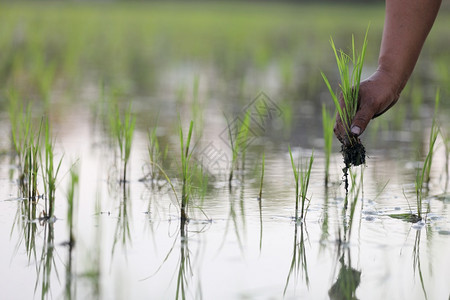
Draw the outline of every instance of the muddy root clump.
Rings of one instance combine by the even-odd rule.
[[[342,144],[341,148],[341,152],[343,156],[344,160],[345,167],[343,169],[344,176],[344,180],[346,195],[348,194],[348,171],[351,166],[357,166],[365,164],[366,154],[365,148],[358,137],[352,141],[354,142],[349,145]]]
[[[358,166],[364,164],[365,164],[366,154],[365,148],[359,139],[358,139],[350,145],[347,145],[343,144],[341,148],[341,151],[343,155],[344,161],[346,168],[348,168],[352,166]]]

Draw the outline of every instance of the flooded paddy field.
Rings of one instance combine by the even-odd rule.
[[[367,153],[365,166],[351,168],[347,194],[343,182],[343,164],[339,142],[334,137],[330,155],[326,154],[321,105],[333,116],[333,104],[319,71],[325,71],[337,88],[337,75],[329,40],[331,34],[339,48],[349,48],[352,33],[359,44],[370,20],[369,42],[363,78],[375,69],[383,21],[383,6],[342,6],[222,3],[160,4],[20,4],[6,3],[0,9],[1,138],[0,143],[0,277],[3,299],[383,299],[447,299],[450,295],[450,194],[449,190],[450,106],[450,65],[448,12],[444,6],[430,35],[414,73],[398,104],[383,116],[373,121],[362,137]],[[440,104],[436,110],[435,99],[439,89]],[[436,129],[436,141],[430,143]]]

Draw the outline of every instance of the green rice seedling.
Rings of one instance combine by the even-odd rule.
[[[60,158],[58,163],[55,160],[54,145],[52,138],[50,125],[48,120],[45,120],[44,125],[44,141],[43,158],[41,154],[42,176],[44,181],[45,199],[45,207],[44,218],[47,219],[54,217],[54,210],[56,187],[57,177],[62,163],[63,157]]]
[[[429,140],[429,147],[427,157],[429,154],[429,161],[426,166],[424,179],[427,185],[429,184],[430,178],[431,166],[433,158],[434,150],[434,146],[436,142],[437,137],[440,131],[437,121],[439,108],[440,98],[440,92],[439,88],[436,92],[435,98],[435,102],[434,117],[433,115],[431,130]]]
[[[325,186],[327,189],[329,178],[329,168],[332,149],[333,138],[334,134],[333,130],[334,126],[336,113],[330,115],[326,108],[325,103],[322,106],[322,121],[324,141],[325,164]]]
[[[295,218],[296,222],[303,221],[306,216],[307,208],[305,211],[305,204],[306,200],[311,201],[307,197],[307,193],[309,185],[311,170],[314,158],[314,154],[312,153],[309,160],[309,163],[305,166],[301,163],[296,165],[293,158],[290,146],[289,147],[289,151],[291,162],[292,168],[294,175],[296,187],[296,195],[295,214]],[[298,217],[299,207],[299,202],[301,202],[300,217]]]
[[[210,180],[210,174],[206,171],[205,170],[203,164],[193,164],[192,169],[192,174],[191,189],[193,193],[192,193],[195,198],[199,200],[199,208],[203,207],[205,197],[207,194],[209,188]]]
[[[448,188],[448,185],[450,177],[449,169],[450,159],[450,135],[445,133],[442,129],[440,131],[442,139],[444,144],[445,154],[445,177],[444,192],[446,192]]]
[[[265,164],[265,154],[264,152],[262,156],[261,171],[260,185],[259,194],[259,200],[262,200],[262,196],[263,182],[264,178]]]
[[[19,176],[19,183],[22,190],[22,195],[29,198],[31,193],[30,184],[33,182],[29,180],[32,173],[30,169],[33,164],[32,161],[33,156],[30,154],[35,153],[39,139],[35,137],[34,133],[32,131],[31,111],[31,107],[29,104],[25,110],[24,105],[18,95],[17,91],[13,90],[8,92],[9,104],[8,108],[11,127],[11,135],[13,150],[18,158]]]
[[[194,123],[191,120],[187,138],[185,143],[183,135],[183,130],[180,124],[179,132],[181,152],[181,158],[182,180],[182,187],[181,210],[181,223],[185,223],[188,219],[187,212],[189,202],[191,187],[190,183],[191,179],[190,168],[190,161],[192,157],[192,151],[190,151],[190,146],[192,135],[193,127]]]
[[[22,194],[30,201],[38,201],[38,191],[37,187],[38,183],[39,157],[41,149],[40,138],[42,122],[37,133],[34,132],[33,127],[30,116],[27,116],[25,125],[24,127],[26,132],[23,137],[24,141],[24,148],[20,150],[23,155],[22,157],[19,157],[19,165],[23,165],[21,177]]]
[[[35,130],[32,120],[31,113],[31,105],[28,105],[26,111],[24,112],[23,104],[19,99],[16,93],[11,92],[9,96],[10,101],[9,108],[9,112],[11,123],[11,133],[14,151],[18,159],[19,173],[19,184],[22,196],[31,201],[38,201],[38,192],[37,188],[38,182],[39,160],[39,156],[41,149],[40,137],[42,126],[42,121],[38,130]]]
[[[339,94],[334,91],[329,82],[325,74],[321,73],[331,95],[339,116],[344,126],[349,144],[349,145],[343,144],[342,151],[344,158],[344,162],[347,169],[352,165],[357,166],[365,163],[365,151],[364,147],[359,139],[351,134],[350,130],[350,126],[357,111],[360,81],[367,45],[368,28],[367,28],[361,52],[360,54],[356,51],[354,38],[352,35],[352,45],[351,54],[347,54],[342,50],[337,50],[332,37],[330,40],[331,46],[333,50],[336,60],[340,77],[340,91],[345,105],[342,108],[339,101]]]
[[[149,143],[148,148],[148,153],[150,161],[150,177],[154,182],[160,179],[162,174],[158,167],[158,166],[162,166],[167,157],[168,151],[168,146],[165,147],[164,150],[161,150],[158,138],[156,133],[157,127],[153,128],[153,130],[149,131],[148,136]]]
[[[204,124],[202,106],[199,101],[199,93],[200,79],[199,75],[194,76],[193,89],[193,96],[192,111],[193,121],[194,119],[196,125],[194,129],[195,130],[195,134],[198,139],[202,136]]]
[[[435,110],[430,133],[429,144],[428,151],[423,164],[422,168],[419,168],[416,173],[415,187],[416,197],[417,211],[417,215],[420,220],[422,219],[422,201],[424,196],[423,194],[425,185],[429,182],[432,162],[435,145],[439,131],[439,127],[437,123],[437,116],[440,98],[439,90],[437,90],[435,100]]]
[[[131,102],[122,119],[120,115],[119,108],[117,103],[115,103],[114,108],[110,116],[110,125],[113,135],[116,139],[120,152],[120,158],[123,164],[122,177],[121,182],[126,183],[127,177],[127,170],[130,156],[131,152],[132,141],[135,127],[135,118],[132,114],[131,109]]]
[[[67,242],[68,250],[66,265],[66,269],[65,276],[66,274],[65,293],[65,298],[71,300],[74,296],[75,287],[73,267],[73,250],[75,245],[74,222],[74,217],[76,217],[76,192],[78,188],[79,179],[78,170],[74,164],[70,170],[70,178],[67,196],[68,207],[67,212],[67,220],[69,231],[69,238]]]
[[[69,230],[69,247],[71,248],[73,247],[75,243],[74,230],[74,216],[76,208],[76,200],[75,196],[77,188],[78,188],[79,178],[78,171],[75,166],[73,166],[70,171],[70,175],[69,188],[67,194],[68,207],[67,214],[67,219]]]
[[[245,161],[246,149],[248,140],[250,125],[250,112],[248,111],[245,115],[244,119],[240,125],[235,127],[234,133],[229,122],[227,118],[227,121],[230,144],[232,151],[232,160],[230,168],[229,181],[229,185],[230,189],[233,178],[235,169],[238,169],[239,165],[239,156],[241,159],[241,167],[243,171],[245,165]]]
[[[38,196],[37,184],[39,167],[38,162],[38,157],[40,149],[40,129],[36,139],[30,137],[29,145],[27,151],[27,163],[29,170],[28,172],[29,176],[28,182],[29,184],[28,190],[29,194],[28,198],[31,199],[36,200]]]

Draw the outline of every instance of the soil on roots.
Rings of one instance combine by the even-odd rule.
[[[365,164],[366,155],[364,154],[366,153],[365,148],[359,139],[358,139],[350,145],[346,145],[342,144],[341,151],[343,155],[345,166],[348,168],[352,166],[358,166],[362,164]]]
[[[341,152],[343,156],[344,160],[345,167],[343,168],[345,188],[347,196],[348,192],[348,171],[351,166],[357,166],[365,164],[366,154],[365,148],[359,139],[355,138],[352,144],[348,145],[342,144],[341,148]]]

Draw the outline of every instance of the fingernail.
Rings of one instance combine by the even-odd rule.
[[[357,126],[352,126],[351,129],[351,133],[357,136],[359,136],[359,135],[361,132],[361,128]]]

